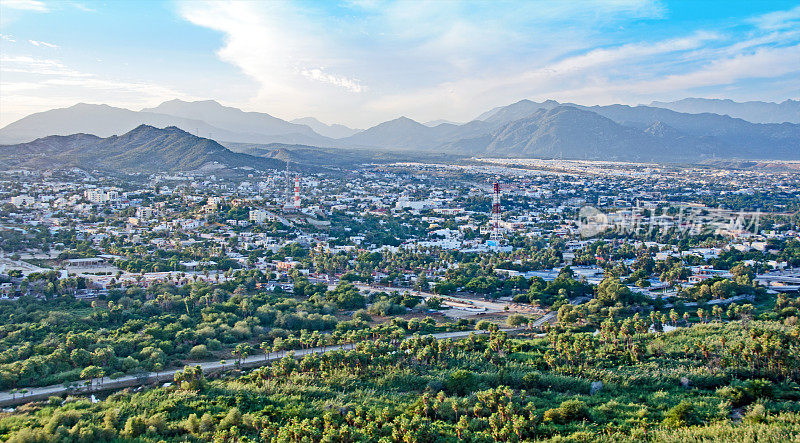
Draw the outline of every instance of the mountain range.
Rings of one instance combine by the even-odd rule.
[[[222,169],[220,168],[282,169],[286,163],[277,159],[259,157],[233,152],[213,140],[196,136],[175,127],[168,127],[161,129],[146,125],[141,125],[122,135],[104,138],[82,133],[63,136],[51,136],[40,138],[28,143],[0,146],[0,162],[9,169],[26,168],[46,169],[64,167],[74,167],[129,173],[147,173]]]
[[[685,114],[662,108],[618,105],[589,107],[572,104],[562,104],[551,100],[539,103],[527,99],[507,106],[493,109],[462,125],[444,124],[428,127],[405,117],[385,122],[339,141],[347,146],[371,146],[387,149],[408,149],[470,155],[514,157],[554,157],[596,160],[691,162],[712,158],[800,159],[800,125],[789,123],[752,123],[744,120],[716,114]]]
[[[742,119],[756,123],[800,123],[800,100],[786,100],[780,103],[776,103],[759,101],[735,102],[729,99],[686,98],[678,101],[668,102],[652,102],[649,106],[664,108],[683,113],[697,114],[702,113],[711,113],[729,116]]]
[[[68,135],[78,133],[86,133],[104,137],[123,134],[143,124],[159,127],[175,126],[199,136],[221,140],[236,142],[263,143],[269,142],[315,144],[328,144],[332,140],[317,133],[306,125],[291,123],[265,113],[247,112],[235,108],[223,106],[215,101],[205,101],[187,102],[179,100],[170,100],[156,107],[135,111],[103,105],[79,103],[73,106],[32,114],[0,129],[0,143],[19,143],[50,135]]]
[[[308,150],[296,146],[315,147],[326,152],[331,148],[368,152],[377,149],[396,152],[413,152],[470,156],[534,157],[632,161],[693,162],[724,158],[790,160],[800,160],[800,124],[791,122],[775,123],[754,122],[732,116],[708,112],[681,112],[667,108],[673,107],[695,111],[716,106],[730,114],[753,114],[761,106],[775,111],[760,120],[788,118],[799,102],[791,100],[780,103],[714,101],[702,99],[688,99],[683,101],[645,106],[610,105],[606,106],[586,106],[549,100],[541,102],[525,100],[492,109],[463,124],[433,121],[423,124],[406,117],[397,118],[361,131],[341,125],[328,125],[309,117],[289,122],[265,113],[247,112],[211,101],[186,102],[179,100],[167,101],[156,107],[135,111],[103,105],[81,104],[31,115],[0,129],[0,142],[17,143],[49,135],[88,134],[104,137],[126,133],[142,124],[160,127],[172,126],[219,141],[223,145],[294,146],[295,153]],[[272,149],[255,149],[252,154],[266,156]]]

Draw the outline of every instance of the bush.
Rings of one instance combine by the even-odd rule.
[[[133,438],[138,436],[144,433],[147,427],[147,425],[144,419],[138,416],[129,417],[122,432],[122,435],[129,438]]]
[[[559,407],[547,410],[544,414],[544,420],[560,424],[564,424],[575,421],[590,419],[589,409],[584,402],[576,399],[563,401]]]
[[[405,312],[405,308],[403,306],[396,304],[391,301],[387,299],[383,299],[376,302],[369,306],[367,310],[368,313],[373,315],[386,316],[399,314]]]
[[[665,426],[675,428],[700,424],[701,420],[697,411],[693,403],[685,400],[668,410],[665,414],[665,418],[663,422]]]
[[[442,304],[443,300],[441,298],[437,297],[430,297],[426,302],[426,306],[430,309],[432,309],[437,310],[442,309]]]
[[[462,370],[456,370],[447,377],[444,384],[445,388],[448,392],[462,396],[467,394],[476,388],[477,382],[475,374],[467,370],[460,369]]]
[[[586,404],[582,401],[575,399],[562,402],[560,406],[562,417],[567,421],[578,421],[589,418],[589,412]]]
[[[514,295],[513,301],[516,303],[528,303],[530,302],[530,298],[528,294],[524,293],[523,294],[519,294],[515,296]]]
[[[372,319],[369,314],[365,310],[361,309],[353,313],[352,317],[354,320],[358,320],[366,322],[372,321]]]
[[[528,319],[524,316],[519,314],[512,314],[507,318],[506,322],[508,326],[513,327],[519,326],[527,323]]]
[[[422,299],[421,297],[411,296],[405,295],[400,302],[401,305],[408,308],[412,308],[417,305],[419,304]]]
[[[738,407],[746,405],[758,399],[769,399],[773,397],[774,393],[774,386],[769,380],[755,379],[736,385],[723,387],[717,390],[717,395],[724,399],[729,400],[733,406]]]
[[[747,412],[744,417],[744,421],[751,423],[762,423],[767,421],[767,412],[765,407],[761,404],[754,404],[749,407]]]
[[[476,331],[477,330],[487,330],[491,327],[492,323],[486,320],[479,320],[475,326]]]
[[[199,359],[207,357],[211,355],[206,345],[199,344],[195,346],[190,350],[189,354],[191,358],[195,359]]]
[[[228,429],[233,427],[240,426],[242,422],[242,417],[241,413],[238,408],[234,408],[230,409],[226,416],[220,421],[218,428],[221,429]]]

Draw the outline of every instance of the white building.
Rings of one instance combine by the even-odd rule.
[[[11,197],[11,204],[17,207],[21,207],[33,205],[35,202],[35,198],[27,195],[19,195],[17,196]]]
[[[157,214],[157,210],[151,207],[138,207],[136,210],[136,218],[140,220],[149,220],[154,218]]]
[[[118,191],[114,190],[108,190],[100,189],[94,188],[96,189],[89,189],[84,192],[86,199],[93,203],[100,204],[118,201],[120,199]]]
[[[273,214],[272,214],[267,211],[259,209],[254,209],[249,211],[249,220],[253,222],[258,223],[273,222],[278,218]]]

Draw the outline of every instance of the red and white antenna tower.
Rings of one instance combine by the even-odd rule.
[[[294,198],[293,205],[294,203],[294,208],[299,210],[300,206],[300,179],[299,175],[295,175],[294,192]]]
[[[492,204],[491,227],[490,239],[499,242],[502,238],[500,230],[501,208],[501,201],[500,197],[501,195],[500,184],[496,182],[493,185],[493,200]]]

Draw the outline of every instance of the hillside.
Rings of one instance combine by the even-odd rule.
[[[447,144],[445,149],[450,152],[460,152],[482,155],[505,157],[565,158],[597,160],[667,161],[691,154],[686,147],[676,144],[671,148],[667,148],[667,141],[655,135],[620,125],[608,119],[591,112],[568,106],[561,106],[547,110],[541,108],[528,117],[502,125],[487,135],[475,138],[465,139]]]
[[[344,168],[350,168],[369,163],[386,163],[404,161],[454,161],[460,159],[458,155],[416,151],[397,151],[353,148],[325,148],[303,145],[273,144],[260,145],[256,144],[224,143],[230,150],[255,156],[276,159],[284,162],[289,161],[293,169],[295,164],[308,165],[316,165],[321,167]]]
[[[231,151],[212,140],[195,136],[175,127],[160,129],[150,126],[142,125],[122,135],[104,138],[85,134],[75,134],[67,136],[52,136],[41,138],[29,143],[0,146],[0,162],[9,169],[24,167],[31,168],[49,168],[74,166],[86,169],[97,169],[130,173],[146,173],[195,170],[205,167],[221,168],[226,167],[248,167],[264,169],[281,169],[286,164],[282,161],[256,157]]]
[[[622,124],[643,130],[660,121],[690,136],[702,138],[705,142],[717,145],[721,156],[733,158],[800,159],[800,125],[791,123],[769,124],[752,123],[741,119],[711,113],[699,114],[685,114],[666,109],[641,106],[632,107],[623,105],[585,107],[584,108]]]

